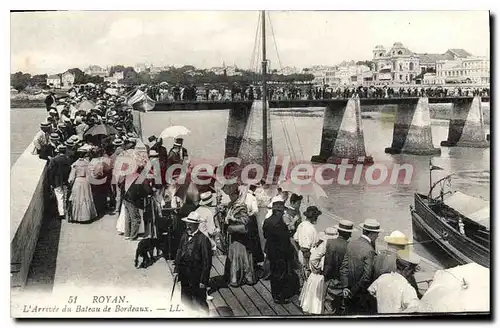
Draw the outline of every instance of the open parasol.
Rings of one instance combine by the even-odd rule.
[[[441,313],[458,312],[490,312],[490,270],[476,263],[470,263],[445,270],[438,270],[435,274],[432,283],[420,301],[418,312],[437,312]]]
[[[93,126],[85,132],[84,136],[89,135],[95,136],[100,135],[107,135],[118,134],[118,132],[113,126],[105,124],[100,124]]]
[[[159,137],[163,139],[168,138],[174,138],[187,135],[190,134],[190,130],[183,126],[170,126],[162,131]]]
[[[327,195],[323,188],[318,184],[316,182],[312,181],[306,184],[300,184],[300,181],[295,182],[290,179],[288,179],[279,186],[284,190],[300,195],[310,197],[317,200],[323,197],[327,197]]]
[[[95,108],[95,103],[91,101],[87,100],[85,100],[78,105],[77,110],[79,111],[83,111],[88,112],[92,109]]]

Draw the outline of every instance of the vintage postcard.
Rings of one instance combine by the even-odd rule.
[[[490,316],[490,12],[481,11],[262,11],[91,11],[11,12],[11,158],[11,215],[10,219],[11,281],[11,316],[15,318],[59,318],[332,317],[455,315],[463,313]]]

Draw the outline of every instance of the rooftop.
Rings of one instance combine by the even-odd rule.
[[[456,57],[463,58],[469,57],[473,55],[472,54],[463,49],[459,48],[451,48],[453,49],[448,49],[447,53],[448,52],[449,52],[453,53]]]

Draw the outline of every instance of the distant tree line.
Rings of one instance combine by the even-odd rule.
[[[132,67],[128,67],[121,65],[115,65],[110,68],[109,76],[111,76],[116,72],[123,72],[123,79],[117,82],[130,85],[150,84],[155,83],[166,82],[170,84],[195,84],[197,85],[207,83],[252,83],[260,81],[262,77],[261,74],[250,71],[237,69],[239,75],[229,76],[226,74],[218,75],[206,69],[197,69],[191,65],[186,65],[179,68],[172,67],[153,75],[147,70],[139,73]],[[28,87],[49,88],[46,84],[48,75],[46,74],[31,76],[29,73],[17,72],[11,75],[11,85],[20,92]],[[289,83],[298,81],[303,82],[309,82],[314,79],[314,75],[309,73],[288,75],[278,74],[275,71],[268,74],[268,81]],[[99,83],[104,82],[104,78],[97,76],[93,76],[86,74],[78,67],[67,70],[75,75],[75,80],[74,84]]]

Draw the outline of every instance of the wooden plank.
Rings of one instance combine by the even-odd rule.
[[[282,305],[275,303],[270,292],[265,287],[260,280],[256,285],[253,286],[255,289],[259,294],[267,303],[276,315],[283,316],[290,315],[290,314]]]
[[[300,306],[297,306],[293,301],[290,303],[286,304],[282,304],[282,305],[290,314],[291,315],[303,315],[303,311],[301,310]],[[270,281],[266,280],[261,280],[262,283],[269,292],[270,293],[271,292]]]
[[[276,314],[271,308],[267,302],[263,299],[253,286],[250,286],[246,285],[241,287],[242,290],[246,296],[255,306],[258,310],[259,311],[259,315],[262,315],[271,316]],[[220,265],[224,266],[225,263],[223,263],[221,258],[219,257],[218,256],[216,260],[214,257],[214,261],[217,260],[220,262]]]
[[[259,294],[255,289],[254,286],[242,286],[242,288],[245,293],[248,297],[258,309],[261,315],[267,316],[271,316],[275,315],[275,313],[271,307],[269,305]]]
[[[210,306],[211,302],[216,311],[218,316],[224,317],[225,316],[232,316],[226,312],[228,311],[224,311],[224,308],[230,307],[228,305],[223,298],[219,290],[215,290],[217,291],[211,293],[210,296],[212,296],[213,300],[208,302]],[[215,277],[218,275],[215,269],[212,266],[211,271],[211,273],[210,278]]]
[[[214,277],[217,277],[217,281],[213,281],[216,283],[218,291],[223,299],[225,304],[230,308],[235,316],[247,316],[248,313],[229,288],[225,287],[220,287],[223,277],[223,271],[218,270],[217,266],[215,264],[219,262],[213,256],[212,265],[212,269],[215,273]]]
[[[247,315],[253,316],[257,316],[261,315],[260,311],[245,293],[241,288],[228,287],[229,288],[237,300],[245,310],[247,313]],[[213,261],[212,260],[213,265],[221,276],[224,272],[224,268],[225,256],[214,256]],[[227,303],[230,304],[232,303]]]

